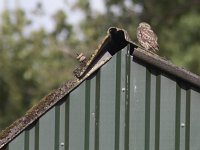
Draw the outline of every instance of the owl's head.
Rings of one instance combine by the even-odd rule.
[[[139,27],[143,27],[146,28],[151,29],[151,27],[148,23],[144,22],[141,22],[139,25]]]

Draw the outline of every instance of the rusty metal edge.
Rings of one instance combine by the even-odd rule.
[[[26,112],[26,114],[17,120],[12,124],[0,133],[0,149],[1,149],[22,132],[33,123],[36,121],[57,103],[78,87],[81,83],[87,79],[92,73],[84,76],[83,78],[79,79],[74,79],[64,84],[56,90],[55,90],[46,96],[36,105]],[[124,32],[124,38],[127,42],[127,44],[129,44],[133,47],[131,52],[133,52],[132,55],[137,58],[149,64],[169,73],[170,74],[180,78],[198,87],[199,89],[200,85],[200,77],[184,69],[178,67],[167,61],[163,59],[157,55],[149,53],[142,49],[141,48],[135,48],[135,46],[137,47],[137,45],[130,40],[125,30],[113,27],[108,30],[112,29]],[[95,70],[96,70],[101,67],[110,60],[110,58],[105,61],[105,62],[100,64]],[[99,50],[101,46],[101,45],[105,44],[104,42],[100,45]],[[108,36],[109,35],[106,35],[106,40]]]
[[[41,101],[26,112],[25,115],[18,119],[4,130],[0,132],[0,149],[1,149],[11,141],[18,135],[35,122],[49,110],[54,106],[61,100],[74,90],[84,81],[99,68],[100,68],[109,61],[112,57],[107,57],[109,58],[105,58],[102,62],[98,63],[96,67],[90,68],[90,71],[84,76],[80,79],[75,78],[64,84],[43,98]],[[103,41],[98,47],[93,56],[91,61],[89,62],[88,66],[90,66],[90,64],[94,63],[99,54],[102,50],[102,48],[107,47],[107,46],[111,49],[107,49],[107,51],[113,49],[111,48],[115,47],[115,50],[120,50],[124,48],[130,42],[132,46],[137,47],[130,39],[127,33],[124,29],[116,28],[117,27],[112,27],[108,29],[107,34],[104,39]],[[123,41],[119,46],[119,40]],[[121,47],[116,49],[116,45],[117,46]]]
[[[186,70],[187,69],[181,68],[176,66],[170,62],[159,56],[158,55],[147,52],[144,50],[140,48],[136,48],[132,54],[134,60],[134,57],[138,58],[138,59],[143,61],[149,64],[158,68],[162,71],[164,71],[170,74],[171,75],[175,76],[177,79],[177,77],[191,84],[197,88],[200,88],[200,76],[197,75],[191,72]]]
[[[30,125],[34,122],[44,114],[50,109],[60,100],[64,98],[69,93],[74,89],[80,85],[83,81],[82,80],[77,82],[76,79],[69,81],[74,83],[73,87],[69,88],[68,82],[64,84],[60,87],[57,89],[53,91],[42,99],[41,101],[26,112],[25,115],[18,119],[8,127],[1,132],[0,135],[0,149],[2,148],[12,140],[23,131]]]

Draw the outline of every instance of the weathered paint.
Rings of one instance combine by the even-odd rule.
[[[200,149],[200,122],[199,118],[200,112],[200,96],[199,89],[196,89],[179,79],[165,73],[141,61],[135,59],[127,53],[126,48],[119,52],[106,64],[65,97],[45,114],[34,124],[25,130],[5,147],[6,150],[103,150],[107,149],[112,150],[186,150],[193,150]]]

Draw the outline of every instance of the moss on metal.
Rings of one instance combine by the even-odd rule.
[[[94,52],[94,53],[87,62],[82,63],[79,68],[75,70],[75,75],[79,78],[75,78],[59,87],[59,88],[53,91],[42,99],[39,103],[31,108],[24,116],[17,120],[11,125],[0,133],[0,149],[2,148],[13,139],[29,126],[35,122],[58,102],[62,100],[66,96],[73,90],[77,87],[88,77],[110,60],[115,53],[122,49],[130,43],[130,54],[133,55],[133,59],[142,61],[146,64],[151,65],[158,68],[163,71],[175,76],[175,78],[179,78],[186,81],[190,84],[194,85],[200,89],[200,77],[190,72],[176,66],[167,61],[155,54],[152,54],[140,48],[128,38],[128,35],[125,30],[113,27],[108,30],[108,33],[105,37],[103,41],[99,46]]]
[[[36,121],[51,108],[59,101],[66,96],[67,96],[67,94],[73,90],[88,77],[103,65],[111,59],[112,55],[126,46],[130,42],[128,38],[127,32],[125,30],[113,27],[109,29],[103,41],[94,52],[92,56],[86,61],[82,63],[81,64],[74,72],[76,77],[77,77],[66,83],[43,98],[38,104],[34,106],[22,117],[17,120],[12,124],[0,133],[0,149],[4,146],[15,137],[19,134],[26,128],[34,122]],[[103,60],[101,59],[104,55],[108,51],[113,54],[109,56],[111,57],[105,57]]]
[[[53,91],[42,99],[39,103],[31,108],[24,116],[17,120],[11,125],[0,133],[0,149],[17,135],[23,131],[23,130],[40,117],[53,106],[60,100],[65,96],[73,89],[77,86],[83,81],[80,80],[74,79],[64,84],[56,90]]]

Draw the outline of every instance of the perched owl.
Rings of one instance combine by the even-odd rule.
[[[140,23],[137,29],[137,37],[138,41],[141,45],[141,46],[145,48],[145,50],[150,50],[155,51],[153,52],[160,50],[158,49],[157,36],[151,28],[151,26],[147,23],[143,22],[141,23]]]

